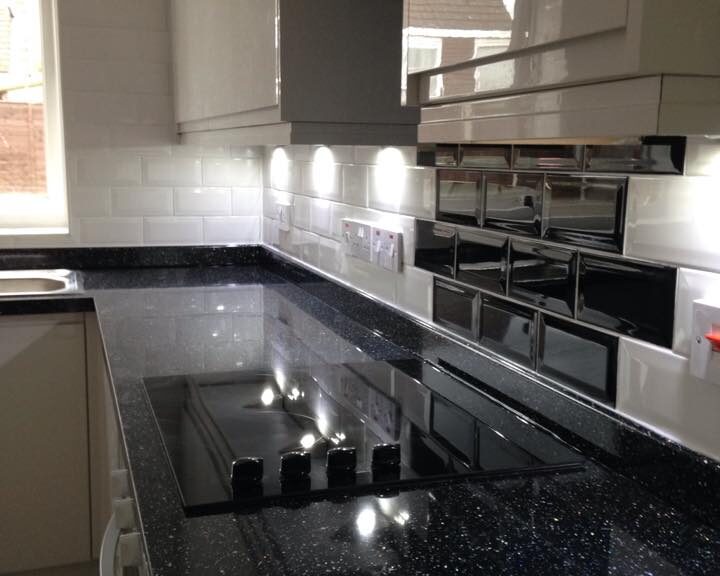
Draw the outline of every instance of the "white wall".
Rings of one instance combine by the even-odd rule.
[[[262,148],[204,147],[178,146],[174,128],[167,0],[62,0],[58,2],[70,225],[69,236],[32,236],[0,237],[0,247],[257,243],[260,238],[259,216],[261,212],[262,176]]]
[[[264,195],[263,242],[273,246],[384,301],[428,320],[432,313],[432,275],[413,266],[415,217],[433,219],[435,212],[435,169],[415,167],[415,147],[397,148],[397,162],[385,167],[378,166],[380,147],[364,146],[331,146],[335,160],[335,175],[329,189],[320,194],[313,185],[312,162],[315,146],[285,146],[289,161],[287,178],[274,178],[271,173],[272,149],[267,149],[264,180],[266,184]],[[341,222],[344,217],[380,223],[392,229],[402,230],[404,237],[404,271],[397,274],[345,255],[341,242]],[[289,232],[279,230],[277,203],[292,203],[292,226]]]

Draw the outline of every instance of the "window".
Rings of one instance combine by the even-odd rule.
[[[0,234],[60,234],[68,231],[64,152],[57,42],[56,0],[0,0]]]

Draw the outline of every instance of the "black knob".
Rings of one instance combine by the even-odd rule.
[[[299,478],[309,476],[311,469],[311,456],[309,452],[300,451],[296,452],[291,452],[281,456],[281,462],[280,473],[282,477],[289,478]]]
[[[399,470],[401,459],[401,449],[400,444],[379,444],[373,447],[372,456],[372,466],[373,470]]]
[[[336,447],[328,450],[327,454],[326,471],[328,475],[347,475],[355,472],[357,460],[356,451],[355,447]]]
[[[257,484],[262,481],[264,468],[263,459],[255,457],[247,457],[235,460],[232,464],[231,475],[231,480],[233,485],[240,484]]]

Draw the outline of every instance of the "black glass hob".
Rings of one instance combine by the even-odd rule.
[[[479,391],[470,406],[459,406],[440,394],[445,380],[457,387],[457,380],[420,361],[404,360],[312,365],[292,369],[275,365],[249,371],[145,379],[146,389],[176,478],[186,514],[197,515],[249,508],[297,497],[329,497],[397,489],[452,479],[472,477],[503,477],[582,468],[582,456],[548,433]],[[424,385],[425,376],[432,376],[433,388]]]

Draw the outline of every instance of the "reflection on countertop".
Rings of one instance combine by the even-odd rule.
[[[454,482],[415,490],[315,501],[297,499],[249,513],[186,517],[143,384],[144,378],[216,373],[252,368],[269,345],[288,362],[312,364],[309,353],[334,363],[418,363],[420,352],[438,366],[461,375],[470,369],[443,338],[419,327],[401,337],[402,323],[367,316],[365,327],[359,318],[367,313],[366,298],[333,299],[337,289],[325,281],[315,282],[299,271],[250,266],[202,271],[163,270],[88,274],[114,383],[153,571],[157,575],[242,573],[250,575],[311,574],[475,574],[480,570],[494,574],[708,574],[720,572],[720,532],[607,468],[590,463],[584,471],[544,476]],[[436,380],[424,373],[422,383],[472,414],[482,410],[481,394],[446,374]],[[613,445],[618,461],[638,455],[622,446],[622,435],[609,421],[603,430],[586,426],[588,436],[597,436],[599,444]],[[500,365],[485,374],[498,396],[520,377]]]

